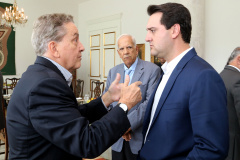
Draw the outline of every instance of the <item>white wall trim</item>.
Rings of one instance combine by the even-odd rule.
[[[89,25],[100,23],[110,21],[117,20],[121,20],[122,16],[122,13],[117,13],[119,14],[116,14],[108,16],[95,19],[87,21],[86,23]]]

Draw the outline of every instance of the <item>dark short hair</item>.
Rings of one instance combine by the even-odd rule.
[[[160,21],[160,23],[166,27],[166,29],[170,29],[174,24],[179,24],[182,37],[182,38],[186,43],[190,43],[191,37],[192,26],[191,23],[191,16],[189,11],[186,7],[181,4],[175,3],[164,3],[166,4],[156,5],[149,5],[147,11],[150,16],[155,13],[157,12],[161,12],[162,13],[162,17]]]

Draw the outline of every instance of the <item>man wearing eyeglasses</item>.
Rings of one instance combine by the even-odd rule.
[[[131,35],[127,34],[122,34],[118,39],[118,53],[120,57],[124,63],[118,65],[112,68],[109,72],[107,80],[107,85],[105,91],[107,91],[110,85],[114,80],[117,73],[120,73],[121,77],[120,83],[124,81],[124,77],[129,74],[130,80],[129,85],[137,81],[141,81],[143,83],[140,87],[142,94],[142,101],[136,105],[128,112],[128,116],[131,126],[127,132],[112,146],[112,160],[135,160],[140,149],[142,145],[142,124],[146,108],[147,103],[159,77],[161,72],[159,67],[153,63],[144,61],[138,58],[138,50],[135,39]],[[119,102],[115,102],[110,105],[114,106]]]

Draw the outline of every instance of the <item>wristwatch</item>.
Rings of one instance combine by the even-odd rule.
[[[119,107],[123,109],[126,114],[127,114],[128,110],[127,105],[123,103],[119,103]]]

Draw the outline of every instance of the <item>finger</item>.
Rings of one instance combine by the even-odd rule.
[[[138,86],[139,86],[143,83],[141,81],[138,81],[133,83],[134,84]]]
[[[124,83],[124,86],[128,86],[130,79],[129,75],[126,75]]]
[[[124,138],[125,141],[130,141],[126,138]]]
[[[129,134],[129,138],[128,136],[129,142],[131,139],[131,134]]]
[[[131,134],[129,132],[126,139],[129,141],[131,140]]]
[[[126,135],[123,135],[122,138],[127,141],[127,139]]]
[[[121,137],[126,140],[127,138],[127,134],[126,133]]]
[[[113,83],[117,83],[118,84],[121,78],[120,74],[118,72],[115,79],[113,82]]]

